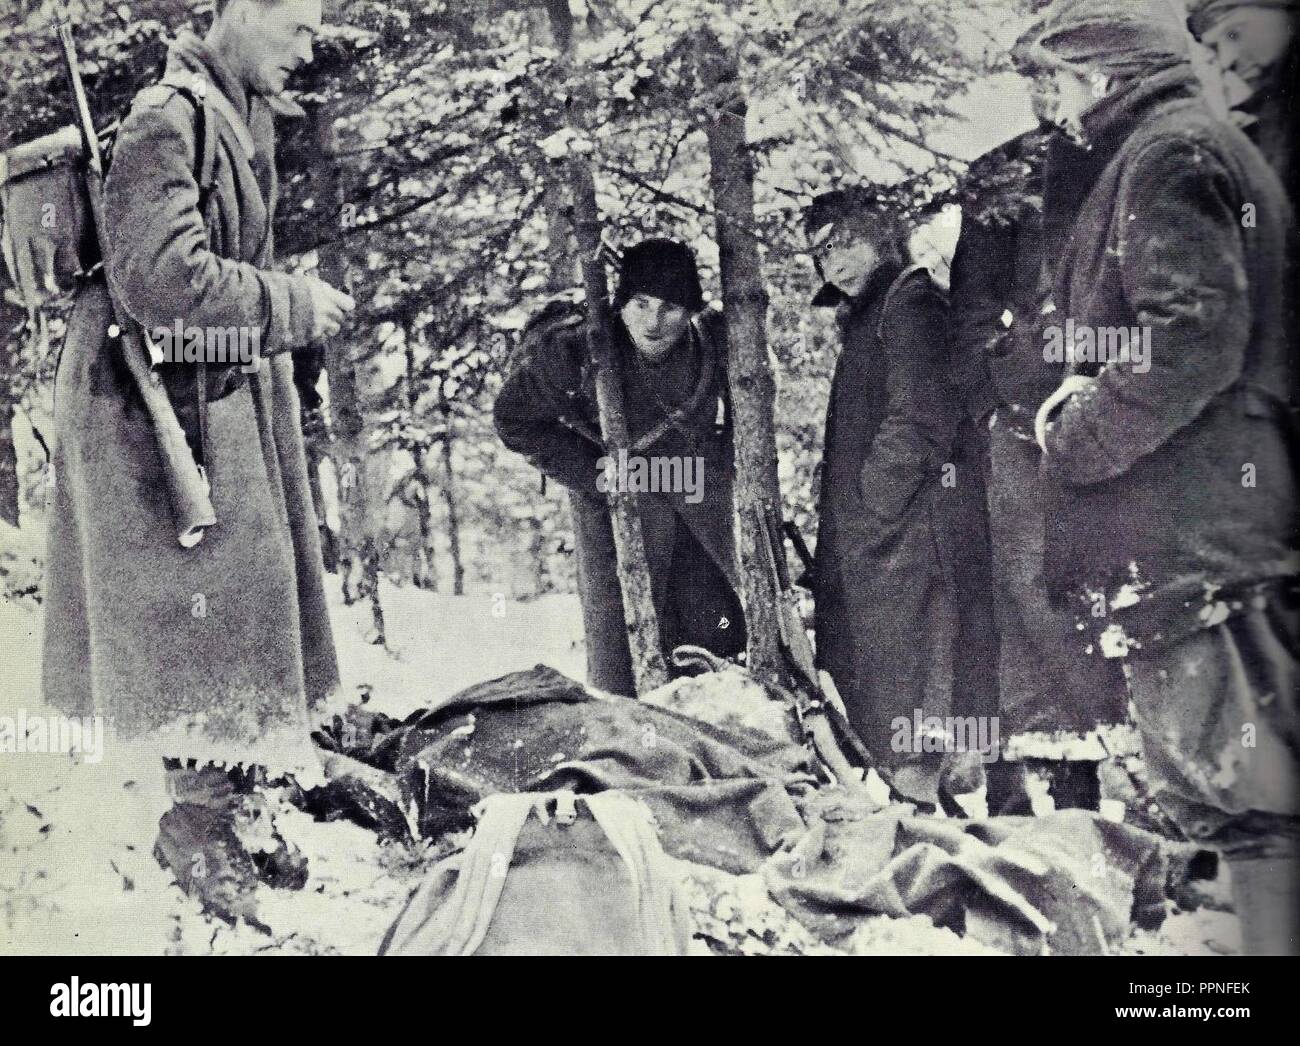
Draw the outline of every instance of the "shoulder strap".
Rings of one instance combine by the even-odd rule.
[[[189,101],[196,111],[196,161],[195,176],[199,191],[200,209],[206,218],[206,207],[215,179],[215,167],[217,134],[214,126],[207,81],[196,74],[190,77],[172,75],[164,78],[159,84],[170,87]]]
[[[195,177],[198,189],[198,207],[206,238],[209,234],[207,229],[208,207],[215,180],[216,143],[217,137],[210,105],[208,83],[201,75],[194,74],[188,77],[177,75],[166,76],[158,85],[169,87],[190,102],[196,112],[196,156]],[[193,448],[196,461],[202,475],[206,467],[206,452],[208,435],[207,363],[201,359],[196,365],[195,388],[197,423],[197,445]]]

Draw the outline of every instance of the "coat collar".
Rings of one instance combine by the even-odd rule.
[[[1171,101],[1196,97],[1201,90],[1194,71],[1186,62],[1174,67],[1135,81],[1103,99],[1082,115],[1081,120],[1089,150],[1106,160],[1112,158],[1137,128],[1154,109]]]
[[[883,303],[898,280],[909,268],[901,259],[882,263],[869,277],[862,291],[855,298],[847,299],[850,315],[861,315],[878,303]]]

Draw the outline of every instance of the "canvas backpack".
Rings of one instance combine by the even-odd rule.
[[[474,810],[478,825],[465,849],[438,863],[386,933],[380,955],[623,954],[685,954],[690,935],[687,908],[681,896],[679,873],[661,847],[649,808],[631,796],[614,790],[586,796],[563,791],[554,793],[514,793],[490,795]]]
[[[19,303],[33,313],[53,298],[73,288],[78,277],[92,274],[102,264],[84,174],[86,161],[78,128],[71,125],[0,153],[0,248]],[[206,82],[200,77],[169,75],[149,91],[168,86],[190,102],[196,113],[196,181],[199,187],[199,208],[205,215],[215,176],[216,130]],[[99,142],[107,173],[118,125],[114,124],[99,133]]]

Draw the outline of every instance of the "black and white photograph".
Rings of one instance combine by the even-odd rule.
[[[1111,977],[1091,1002],[1097,1021],[1141,1026],[1159,1018],[1241,1026],[1287,997],[1249,991],[1256,958],[1300,955],[1300,387],[1296,380],[1296,0],[0,0],[0,955],[39,961],[34,1013],[155,1025],[150,999],[202,991],[169,957],[223,957],[214,974],[256,982],[250,956],[925,957],[908,977],[1016,978]],[[1038,957],[1010,974],[950,957]]]

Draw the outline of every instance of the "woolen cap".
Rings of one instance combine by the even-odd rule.
[[[649,239],[629,248],[623,255],[618,283],[612,304],[615,310],[621,310],[636,294],[645,294],[685,308],[694,314],[704,307],[702,287],[694,255],[686,245],[669,239]]]
[[[1091,68],[1121,79],[1143,77],[1191,61],[1191,43],[1180,8],[1171,0],[1057,0],[1040,15],[1036,42],[1026,50],[1021,48],[1022,61],[1044,69],[1064,67],[1080,72]]]

